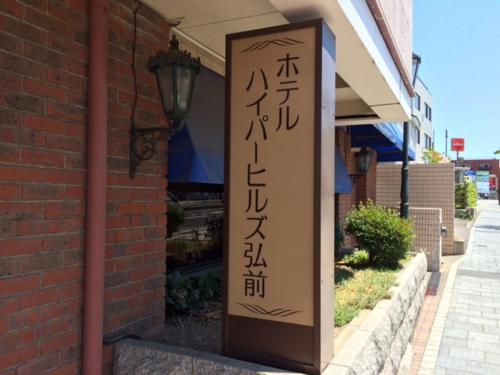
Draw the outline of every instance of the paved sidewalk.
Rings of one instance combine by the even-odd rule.
[[[483,374],[500,375],[500,207],[497,201],[488,201],[474,225],[469,249],[470,253],[460,262],[447,282],[420,369],[419,374],[453,375],[458,374]]]

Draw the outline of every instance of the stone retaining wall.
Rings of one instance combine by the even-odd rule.
[[[428,279],[427,272],[427,261],[424,253],[419,253],[398,276],[396,286],[391,289],[393,297],[389,300],[383,300],[378,303],[360,327],[351,336],[336,355],[323,375],[393,374],[397,374],[401,360],[409,342],[423,301]]]

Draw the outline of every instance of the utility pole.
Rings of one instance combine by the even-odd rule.
[[[402,161],[401,180],[400,203],[400,217],[404,219],[408,219],[409,215],[409,161],[408,154],[409,132],[409,122],[407,121],[403,123],[403,140]],[[413,72],[413,76],[412,85],[415,89],[416,78],[417,80],[419,66],[421,62],[421,58],[413,52],[412,60],[412,64],[414,68]],[[412,116],[413,114],[413,104],[411,108]]]
[[[448,142],[448,132],[446,128],[445,135],[445,155],[447,158],[448,154],[447,152]]]
[[[401,218],[407,219],[409,215],[409,191],[408,187],[409,171],[408,147],[409,137],[409,123],[404,121],[403,128],[403,150],[402,171],[400,199],[401,199],[400,214]]]

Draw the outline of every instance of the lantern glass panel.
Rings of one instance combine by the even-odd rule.
[[[364,153],[360,155],[359,160],[359,168],[361,173],[366,173],[368,169],[367,161],[368,157],[366,153]]]
[[[372,152],[368,150],[364,149],[361,150],[361,151],[356,154],[357,164],[358,169],[359,173],[364,174],[368,172],[370,165],[372,154]]]
[[[172,74],[172,69],[168,66],[158,68],[156,74],[163,106],[166,113],[170,113],[174,111],[173,79]]]
[[[177,97],[177,110],[180,112],[187,112],[189,109],[190,100],[193,77],[194,70],[189,67],[178,65],[174,68],[176,69]]]

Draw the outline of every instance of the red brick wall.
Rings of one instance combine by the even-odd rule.
[[[86,168],[87,2],[83,0],[0,0],[0,374],[77,374],[80,366],[83,254]],[[131,68],[134,0],[113,0],[110,7],[109,62],[108,185],[105,320],[105,332],[124,330],[140,332],[163,322],[166,190],[165,169],[162,153],[154,160],[141,166],[135,180],[128,179],[128,135],[134,87]],[[146,8],[140,10],[137,54],[139,93],[137,120],[139,127],[165,124],[154,77],[146,71],[146,59],[160,47],[166,48],[168,40],[168,24]],[[105,362],[110,362],[110,348],[105,351]]]

